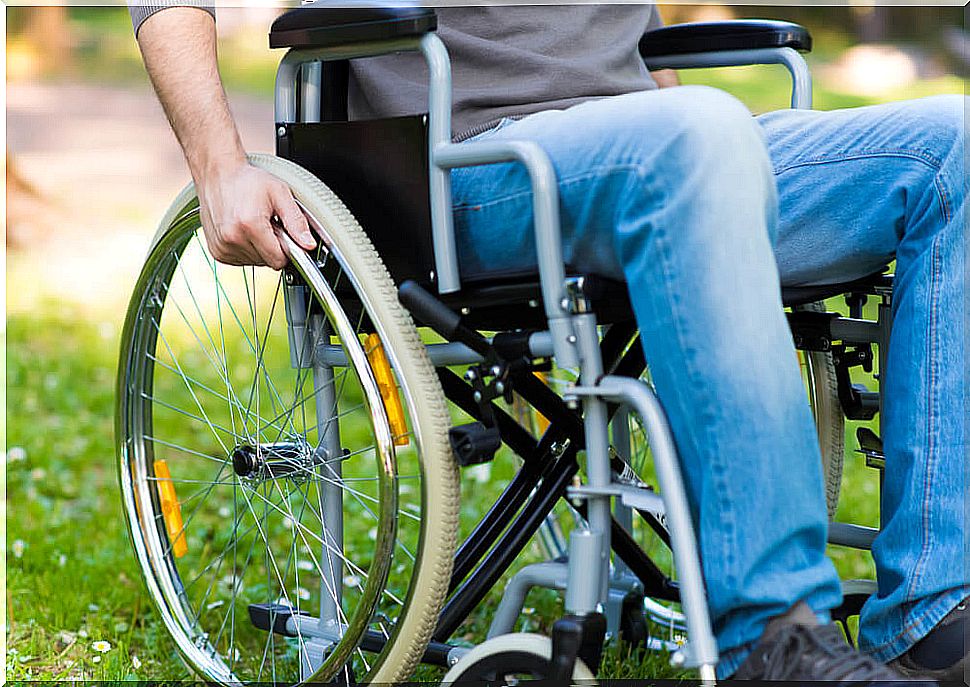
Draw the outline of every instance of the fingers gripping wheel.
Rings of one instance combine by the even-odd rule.
[[[552,640],[542,635],[523,633],[512,633],[495,637],[477,646],[466,654],[448,671],[443,680],[445,686],[453,683],[466,684],[512,685],[523,679],[534,679],[547,680],[552,679],[554,672],[551,660],[552,654]],[[582,660],[577,659],[573,667],[572,682],[587,685],[595,685],[595,677]]]
[[[285,684],[355,677],[368,682],[390,682],[408,678],[432,632],[449,580],[457,527],[458,477],[446,434],[450,421],[441,388],[414,325],[397,301],[395,287],[359,225],[324,185],[295,164],[269,156],[252,156],[251,162],[283,179],[303,208],[321,246],[310,256],[282,237],[293,263],[287,271],[219,265],[206,250],[194,188],[184,190],[163,221],[133,294],[122,339],[116,425],[121,493],[134,549],[152,600],[186,663],[208,681],[224,684],[267,682]]]

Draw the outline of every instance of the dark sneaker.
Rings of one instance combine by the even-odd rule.
[[[752,653],[734,675],[734,679],[771,680],[783,680],[808,684],[827,682],[842,684],[894,685],[904,681],[904,677],[869,657],[859,653],[847,644],[839,628],[833,624],[820,625],[815,615],[805,603],[799,603],[787,613],[772,620],[768,625]],[[907,685],[936,685],[932,680],[917,683],[907,681]]]
[[[908,651],[890,663],[893,668],[902,674],[908,676],[930,678],[943,681],[958,681],[970,677],[970,598],[967,598],[937,624],[927,636]]]

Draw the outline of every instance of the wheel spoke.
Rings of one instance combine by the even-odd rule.
[[[405,610],[413,568],[434,558],[418,554],[424,526],[421,517],[424,494],[416,427],[406,431],[412,447],[398,451],[405,474],[394,474],[393,457],[375,437],[388,435],[389,427],[373,427],[384,403],[368,363],[355,367],[372,350],[363,339],[383,324],[372,312],[373,292],[356,301],[357,275],[346,271],[339,248],[322,239],[314,259],[322,271],[295,283],[308,295],[302,306],[306,341],[291,364],[287,327],[294,303],[288,276],[261,268],[217,264],[204,246],[197,217],[189,212],[172,223],[179,236],[166,237],[150,258],[151,274],[144,272],[129,317],[130,383],[123,388],[125,469],[134,479],[132,488],[123,486],[129,516],[141,512],[131,532],[146,544],[139,549],[143,571],[157,576],[161,584],[148,586],[170,632],[177,633],[189,664],[211,681],[293,683],[312,673],[310,646],[322,651],[328,681],[343,669],[347,677],[366,678],[378,663],[346,628],[375,630],[388,639]],[[289,604],[300,619],[287,622],[293,638],[265,629],[252,604]],[[328,372],[315,358],[323,343],[336,343],[358,356]],[[412,348],[400,359],[401,336],[385,342],[396,373],[414,368]],[[399,501],[388,500],[388,486],[406,482]],[[317,637],[316,616],[334,622]],[[401,385],[411,416],[415,398]],[[397,536],[388,536],[393,519],[397,520]],[[335,631],[337,643],[324,648]],[[302,275],[308,263],[294,265]]]

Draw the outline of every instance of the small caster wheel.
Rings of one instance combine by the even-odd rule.
[[[448,671],[443,680],[443,684],[460,683],[470,683],[494,685],[516,685],[520,680],[549,679],[551,675],[552,640],[542,635],[526,633],[512,633],[492,638],[477,646],[466,654]],[[585,685],[595,685],[595,677],[582,660],[578,658],[574,666],[572,680]]]

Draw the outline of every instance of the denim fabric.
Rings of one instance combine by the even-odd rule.
[[[896,258],[895,326],[886,377],[885,442],[888,463],[882,508],[884,528],[874,547],[880,590],[862,612],[861,646],[886,661],[915,644],[968,593],[966,387],[966,168],[964,146],[968,98],[954,96],[830,113],[782,111],[754,119],[741,103],[721,91],[693,86],[615,96],[505,122],[472,140],[528,139],[542,144],[558,173],[566,259],[579,268],[626,280],[654,382],[674,429],[697,530],[715,630],[723,658],[719,672],[730,675],[740,664],[770,618],[805,600],[824,621],[841,597],[839,579],[824,551],[827,525],[818,445],[780,299],[780,285],[846,280],[870,273]],[[529,179],[516,163],[453,170],[452,177],[460,262],[469,269],[527,267],[535,262]]]

